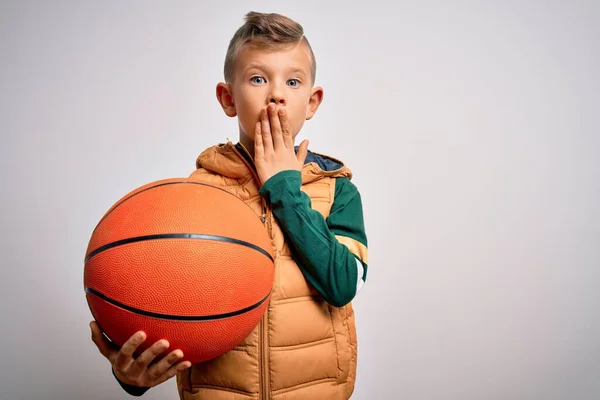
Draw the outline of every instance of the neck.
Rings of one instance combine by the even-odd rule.
[[[248,152],[250,156],[254,159],[254,141],[240,129],[239,136],[239,141],[245,148]]]

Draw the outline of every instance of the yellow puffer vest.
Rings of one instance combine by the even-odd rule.
[[[350,398],[354,388],[357,358],[357,346],[354,313],[351,305],[339,308],[329,305],[304,278],[301,271],[292,258],[282,232],[271,212],[266,210],[266,228],[271,236],[275,258],[275,279],[269,306],[260,323],[244,342],[220,357],[193,366],[176,376],[180,400],[239,400],[258,399],[281,400],[344,400]],[[243,200],[261,217],[264,212],[265,202],[260,195],[255,172],[237,148],[231,142],[206,149],[198,158],[196,170],[190,178],[228,190]],[[335,171],[325,172],[314,163],[308,163],[302,169],[303,191],[310,196],[313,209],[328,217],[334,198],[336,177],[351,176],[350,169],[343,167]]]

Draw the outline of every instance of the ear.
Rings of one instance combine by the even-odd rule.
[[[314,115],[319,107],[323,99],[324,92],[322,87],[314,87],[311,91],[311,95],[309,101],[306,117],[306,120],[310,120]]]
[[[237,113],[235,106],[231,88],[232,85],[221,82],[217,84],[216,91],[217,100],[218,100],[226,115],[230,117],[236,117]]]

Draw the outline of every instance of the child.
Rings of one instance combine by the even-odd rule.
[[[343,163],[333,158],[308,151],[308,140],[296,147],[293,141],[305,122],[314,116],[323,98],[323,88],[314,86],[316,67],[315,57],[300,25],[285,16],[250,12],[230,42],[225,62],[225,82],[217,85],[217,98],[227,116],[239,118],[239,142],[222,144],[210,147],[199,155],[192,178],[231,191],[253,208],[272,238],[276,272],[270,304],[258,326],[242,343],[228,353],[206,362],[190,365],[180,350],[174,350],[158,362],[151,362],[170,345],[164,340],[158,341],[136,359],[131,358],[135,348],[145,340],[145,333],[138,332],[120,349],[115,349],[103,336],[97,324],[92,321],[92,337],[102,354],[110,360],[115,377],[127,392],[136,396],[176,375],[180,399],[194,400],[251,399],[349,399],[353,391],[356,373],[357,344],[353,310],[350,303],[367,277],[367,241],[363,221],[361,198],[355,186],[350,182],[351,172]]]

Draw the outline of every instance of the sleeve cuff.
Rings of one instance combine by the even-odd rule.
[[[117,381],[126,392],[131,395],[134,396],[138,397],[143,395],[143,394],[151,388],[148,387],[142,387],[131,385],[125,383],[120,380],[119,379],[114,372],[114,369],[111,368],[113,375]]]
[[[302,179],[301,172],[296,170],[285,170],[276,174],[267,180],[262,186],[259,191],[262,196],[270,200],[273,205],[281,202],[282,198],[285,198],[289,193],[293,193],[295,189],[299,191],[302,184]]]

